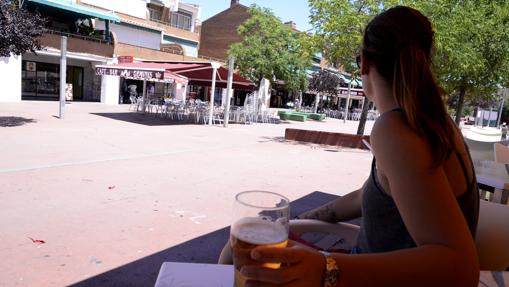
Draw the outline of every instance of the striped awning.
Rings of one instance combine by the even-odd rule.
[[[75,3],[71,0],[28,0],[31,2],[53,7],[60,9],[87,16],[92,18],[96,18],[104,20],[108,20],[114,22],[120,22],[120,17],[115,14],[115,13],[111,11],[107,11]]]

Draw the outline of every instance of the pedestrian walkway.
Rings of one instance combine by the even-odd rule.
[[[89,103],[74,103],[66,105],[66,117],[64,121],[54,117],[58,112],[58,102],[23,102],[0,105],[0,118],[11,117],[23,118],[20,125],[0,128],[0,181],[2,185],[0,192],[0,248],[3,259],[0,263],[0,286],[62,286],[72,284],[119,267],[230,225],[229,209],[237,192],[250,189],[272,190],[284,194],[292,200],[300,198],[316,190],[342,195],[360,186],[369,173],[371,155],[364,151],[283,142],[282,138],[286,127],[354,133],[358,123],[333,120],[319,122],[243,125],[231,125],[227,128],[198,125],[148,125],[97,115],[103,113],[127,113],[128,106],[112,106]]]

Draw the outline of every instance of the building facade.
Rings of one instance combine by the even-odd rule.
[[[43,49],[35,54],[30,52],[23,55],[0,59],[0,74],[9,79],[8,93],[0,95],[0,101],[43,100],[58,100],[60,91],[59,60],[60,56],[61,36],[67,36],[67,70],[66,81],[73,93],[70,100],[100,102],[111,104],[122,103],[123,86],[140,83],[125,83],[117,77],[95,75],[95,65],[117,63],[119,57],[124,56],[143,61],[196,61],[198,55],[200,23],[200,6],[171,0],[25,0],[23,8],[41,13],[48,20],[47,29],[40,39]]]

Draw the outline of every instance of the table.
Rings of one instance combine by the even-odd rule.
[[[474,165],[477,181],[478,183],[495,188],[495,201],[501,203],[506,204],[508,203],[509,189],[509,174],[508,165],[497,163],[493,161],[475,161]]]
[[[155,286],[156,287],[233,287],[233,265],[227,265],[208,264],[186,263],[164,262],[161,267]],[[481,273],[479,287],[496,287],[507,286],[509,283],[509,272],[500,272],[482,271]],[[497,285],[496,280],[505,282],[506,285]]]

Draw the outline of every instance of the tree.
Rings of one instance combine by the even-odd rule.
[[[485,1],[462,0],[440,0],[436,1],[412,1],[415,6],[423,11],[430,19],[434,26],[436,51],[434,59],[435,70],[440,83],[451,96],[455,97],[456,122],[459,123],[465,101],[477,106],[481,106],[494,102],[498,91],[502,87],[507,87],[509,83],[509,2],[502,0]]]
[[[38,39],[44,31],[45,20],[37,13],[31,13],[17,6],[17,1],[2,0],[0,3],[0,57],[8,57],[12,54],[19,55],[29,51],[34,52],[41,49],[41,46]]]
[[[317,112],[318,102],[319,96],[324,94],[329,95],[338,95],[338,92],[341,81],[338,76],[334,73],[325,69],[323,69],[318,72],[314,72],[309,82],[308,89],[316,93],[316,97],[314,111]]]
[[[250,18],[243,23],[238,29],[238,33],[242,37],[242,41],[231,45],[227,55],[235,57],[235,61],[236,67],[242,75],[256,83],[259,89],[264,79],[268,79],[272,84],[275,79],[284,81],[286,89],[292,91],[303,90],[306,85],[307,78],[306,69],[311,66],[311,47],[308,43],[309,37],[304,33],[293,31],[291,27],[283,24],[280,19],[275,16],[271,10],[254,5],[249,8]]]
[[[365,27],[372,18],[386,8],[401,2],[396,0],[337,0],[333,1],[327,0],[309,0],[311,11],[311,23],[315,31],[314,41],[319,48],[324,51],[325,56],[327,60],[333,63],[341,64],[345,71],[354,76],[360,74],[355,63],[355,57],[359,54],[362,43],[362,38]],[[363,111],[357,132],[357,134],[363,134],[366,120],[369,102],[364,103]]]

